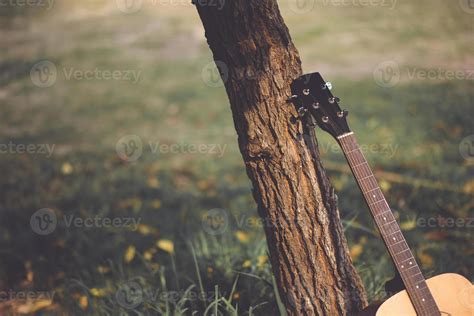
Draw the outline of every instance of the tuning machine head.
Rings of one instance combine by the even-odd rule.
[[[319,73],[313,73],[302,76],[294,81],[291,86],[292,92],[296,97],[294,104],[297,105],[297,110],[301,107],[305,109],[305,113],[310,114],[321,128],[329,133],[336,138],[341,135],[350,131],[346,119],[348,112],[339,107],[340,98],[333,96],[330,90],[334,87],[330,82],[326,82]]]

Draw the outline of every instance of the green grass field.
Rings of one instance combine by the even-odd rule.
[[[53,8],[1,6],[0,103],[0,164],[2,172],[0,179],[0,314],[77,315],[279,315],[279,302],[267,257],[266,241],[238,148],[230,110],[223,86],[203,79],[212,60],[197,13],[189,2],[147,1],[134,13],[124,13],[119,1],[54,2]],[[473,146],[474,48],[472,41],[474,12],[461,1],[380,1],[369,7],[364,1],[316,1],[311,12],[289,0],[278,2],[302,59],[305,72],[319,71],[334,84],[334,90],[350,113],[349,121],[374,169],[426,276],[447,272],[456,272],[474,280],[473,228],[474,198]],[[318,129],[323,162],[338,193],[341,212],[352,255],[371,300],[382,297],[384,282],[393,276],[392,265],[342,155],[333,140]],[[55,229],[47,234],[37,229],[53,216],[57,221]],[[124,152],[136,149],[130,162],[120,158]],[[35,217],[40,209],[49,209],[44,217]]]

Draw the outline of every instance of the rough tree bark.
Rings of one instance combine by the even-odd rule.
[[[231,107],[241,153],[246,166],[247,173],[253,185],[253,194],[258,206],[259,214],[264,220],[266,233],[272,265],[281,297],[289,315],[352,315],[367,305],[362,283],[352,263],[340,221],[336,195],[327,178],[318,156],[313,157],[302,135],[303,128],[301,122],[295,121],[296,109],[286,101],[291,96],[290,83],[302,73],[300,58],[282,18],[275,0],[240,0],[226,1],[223,7],[212,6],[209,1],[194,1],[204,26],[207,40],[224,81]]]

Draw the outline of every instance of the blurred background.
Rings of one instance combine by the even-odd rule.
[[[238,148],[229,103],[208,49],[200,20],[190,1],[172,0],[28,0],[5,0],[0,3],[0,168],[0,314],[75,315],[278,315],[280,305],[269,265],[265,238]],[[474,77],[474,2],[470,0],[280,0],[279,6],[302,58],[304,72],[320,71],[350,112],[349,121],[427,277],[444,272],[458,272],[473,281],[474,139],[473,117]],[[323,163],[338,194],[341,214],[353,258],[371,301],[384,296],[383,284],[393,276],[393,267],[337,144],[318,129]],[[223,5],[217,0],[208,5]]]

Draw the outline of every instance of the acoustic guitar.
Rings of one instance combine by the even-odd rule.
[[[430,316],[448,315],[457,316],[474,316],[474,287],[464,276],[452,273],[442,274],[425,280],[423,275],[409,247],[374,175],[357,142],[354,133],[350,130],[346,118],[349,112],[341,110],[339,103],[339,98],[333,96],[331,92],[331,84],[324,81],[319,73],[313,73],[302,76],[294,81],[291,86],[293,96],[291,100],[297,108],[301,117],[312,116],[311,120],[322,129],[332,135],[337,141],[342,149],[353,174],[373,217],[377,227],[402,281],[404,290],[400,291],[383,302],[368,307],[359,315],[396,316],[409,316],[413,315]]]

